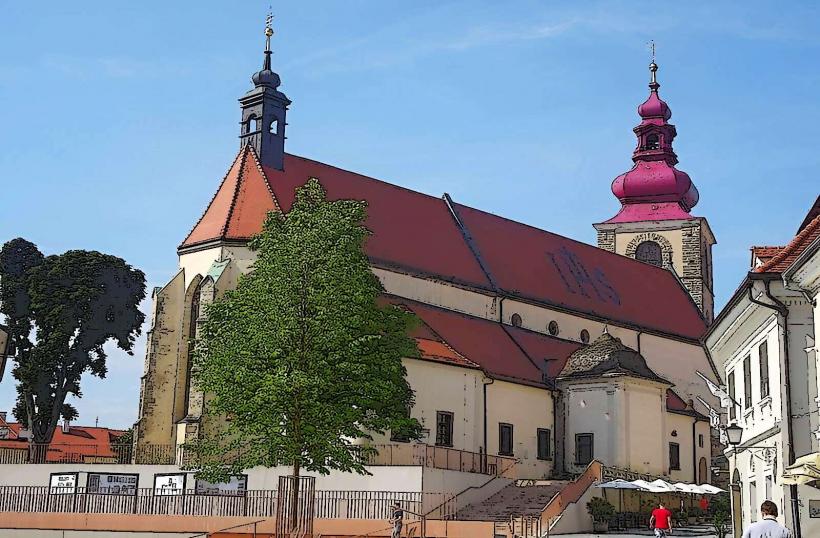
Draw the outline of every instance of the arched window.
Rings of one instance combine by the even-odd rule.
[[[246,121],[243,125],[244,134],[248,134],[254,132],[257,128],[257,119],[255,115],[250,115]]]
[[[513,326],[517,327],[521,327],[522,323],[522,319],[520,315],[516,313],[514,313],[511,318],[511,322]]]
[[[589,343],[590,338],[590,334],[589,333],[586,329],[582,329],[580,333],[580,338],[581,342],[585,344]]]
[[[645,145],[647,150],[655,150],[660,149],[660,140],[659,135],[655,133],[652,133],[646,136],[646,143]]]
[[[635,258],[640,261],[661,267],[663,263],[661,246],[657,243],[653,241],[644,241],[638,245],[635,254]]]
[[[191,384],[193,360],[193,356],[195,347],[195,340],[197,336],[197,326],[200,315],[200,307],[201,283],[193,292],[188,330],[188,349],[187,366],[185,382],[185,390],[184,394],[185,402],[184,407],[186,414],[188,411],[189,399]]]
[[[271,122],[269,128],[269,133],[277,136],[279,128],[279,124],[278,119],[274,118]]]
[[[550,335],[554,336],[558,335],[559,331],[559,327],[557,322],[553,320],[554,321],[550,321],[547,328]]]

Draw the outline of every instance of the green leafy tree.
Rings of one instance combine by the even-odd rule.
[[[73,250],[63,254],[44,257],[35,245],[18,237],[6,243],[0,251],[0,311],[5,316],[14,352],[13,376],[17,381],[18,396],[14,414],[32,433],[32,441],[35,447],[50,443],[59,418],[71,420],[77,417],[77,410],[66,401],[67,396],[81,397],[80,382],[82,374],[87,371],[96,377],[105,378],[107,371],[104,344],[112,339],[123,350],[131,354],[135,338],[139,335],[144,316],[137,306],[145,296],[145,278],[142,272],[133,268],[117,257],[92,251]],[[36,462],[44,457],[46,451],[34,449],[32,456]]]
[[[416,318],[405,310],[376,302],[383,288],[371,270],[362,246],[370,232],[363,226],[367,204],[352,200],[328,201],[318,180],[313,179],[299,189],[289,214],[270,212],[261,233],[250,242],[257,255],[252,272],[240,278],[237,287],[206,308],[206,320],[200,325],[192,372],[197,387],[207,394],[206,413],[227,418],[217,429],[207,428],[199,441],[191,444],[200,476],[215,482],[254,466],[291,466],[296,478],[302,469],[326,474],[333,470],[366,474],[364,457],[373,449],[354,445],[355,439],[372,439],[372,433],[390,430],[408,438],[419,438],[421,425],[407,413],[414,399],[400,358],[418,356],[416,342],[407,335]],[[293,525],[299,490],[294,488],[291,504]]]

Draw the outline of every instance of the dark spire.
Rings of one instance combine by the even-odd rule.
[[[252,76],[254,88],[239,100],[242,108],[241,135],[240,133],[241,146],[252,145],[256,151],[262,165],[282,170],[284,165],[284,145],[287,107],[292,103],[278,88],[281,83],[279,75],[271,70],[271,38],[274,33],[272,26],[272,14],[267,15],[265,29],[266,43],[262,69]]]

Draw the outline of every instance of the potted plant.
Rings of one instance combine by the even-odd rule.
[[[719,538],[724,538],[729,530],[729,514],[722,510],[716,510],[713,516],[712,523],[716,537]]]
[[[701,508],[696,506],[690,509],[690,523],[702,523],[705,516],[705,512]]]
[[[599,497],[593,497],[587,504],[587,510],[593,521],[593,532],[600,533],[604,533],[608,532],[609,526],[609,522],[615,512],[615,509],[613,505],[604,499]]]

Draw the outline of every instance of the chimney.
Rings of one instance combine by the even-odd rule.
[[[66,434],[69,433],[70,427],[70,422],[67,418],[63,420],[62,428],[62,432]]]
[[[0,411],[0,422],[6,423],[7,421],[7,412],[5,411]]]

